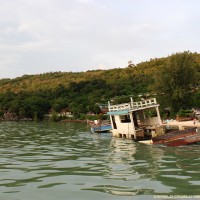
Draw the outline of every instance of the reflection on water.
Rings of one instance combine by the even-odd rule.
[[[154,199],[154,195],[166,194],[183,195],[199,195],[200,177],[199,169],[200,163],[200,152],[199,145],[195,145],[182,147],[173,147],[151,146],[141,144],[125,139],[113,138],[109,135],[94,135],[90,134],[89,129],[85,124],[65,123],[24,123],[4,122],[0,124],[0,170],[1,174],[0,183],[0,199],[13,200],[31,200],[36,199],[40,200],[89,199]]]

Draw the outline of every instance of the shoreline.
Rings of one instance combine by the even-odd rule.
[[[62,123],[66,122],[70,122],[83,123],[87,123],[87,120],[80,120],[76,119],[78,120],[64,120],[58,121]]]
[[[194,122],[194,120],[182,121],[172,120],[174,121],[170,121],[166,123],[161,124],[164,126],[171,126],[186,127],[198,127],[198,128],[200,127],[200,123],[199,120],[195,120]]]

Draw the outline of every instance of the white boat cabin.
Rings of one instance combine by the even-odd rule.
[[[116,137],[126,138],[133,139],[140,139],[151,138],[164,133],[163,132],[162,123],[159,111],[159,104],[157,104],[157,102],[155,98],[150,99],[136,102],[135,103],[131,97],[131,102],[122,104],[112,105],[108,101],[108,108],[109,110],[108,115],[110,115],[110,118],[112,126],[112,135]]]

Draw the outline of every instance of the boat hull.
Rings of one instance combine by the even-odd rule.
[[[196,130],[196,128],[190,128],[192,129],[188,129],[180,131],[175,131],[171,133],[169,133],[153,138],[152,139],[153,144],[163,144],[169,146],[179,146],[191,144],[195,143],[200,142],[200,135]]]
[[[91,127],[91,132],[94,133],[107,133],[111,131],[112,127],[111,125],[101,125],[99,126],[95,126]]]

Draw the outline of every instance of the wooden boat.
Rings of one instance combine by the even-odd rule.
[[[90,128],[92,133],[107,133],[111,131],[112,127],[110,123],[110,121],[105,120],[103,121],[99,119],[100,120],[88,121],[89,126],[91,126],[91,128]]]
[[[167,146],[179,146],[192,144],[199,143],[200,141],[200,134],[195,134],[197,135],[186,136],[185,138],[181,138],[177,140],[175,140],[171,142],[167,143]]]
[[[107,133],[111,131],[112,127],[110,124],[102,124],[100,125],[93,125],[91,128],[91,132],[94,133]]]
[[[178,146],[191,144],[196,143],[200,141],[200,134],[198,133],[196,128],[191,128],[189,129],[176,131],[159,136],[152,138],[152,144],[163,144],[169,146]]]

